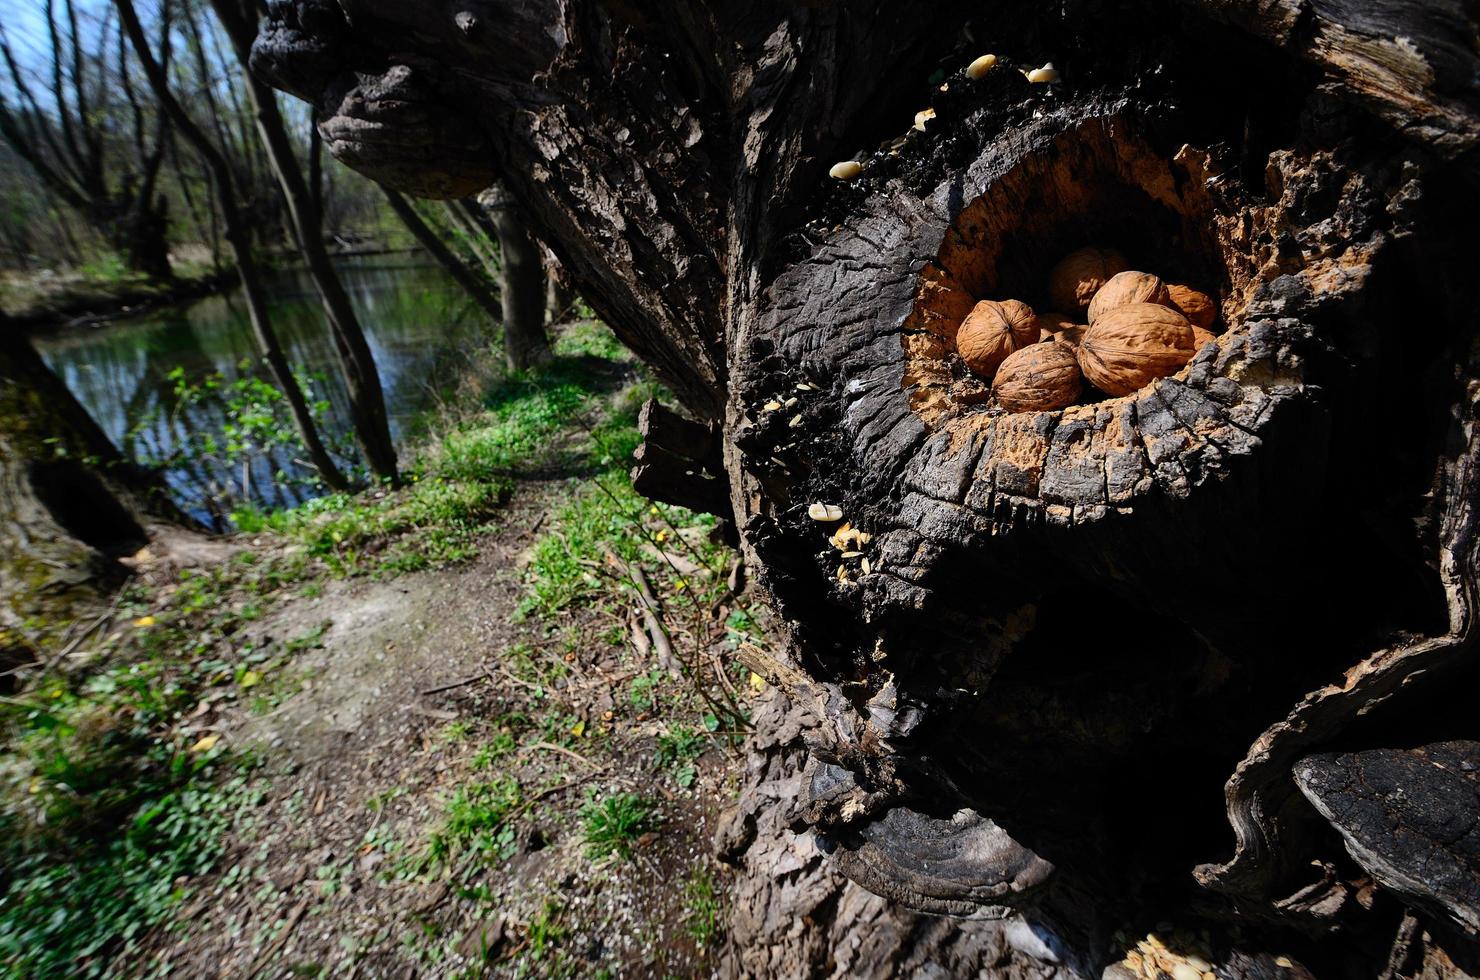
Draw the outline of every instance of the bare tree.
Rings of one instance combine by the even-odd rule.
[[[257,6],[250,0],[212,0],[213,7],[233,46],[257,126],[286,205],[296,243],[319,294],[332,333],[338,364],[348,390],[352,428],[368,469],[377,478],[393,483],[398,481],[396,451],[390,434],[383,391],[373,356],[357,316],[323,243],[321,206],[316,191],[305,181],[276,101],[276,92],[248,71],[249,52],[257,30]]]
[[[393,210],[423,247],[493,321],[504,325],[505,359],[511,369],[519,370],[549,361],[551,355],[548,338],[542,318],[538,323],[530,323],[528,306],[512,310],[509,297],[518,294],[523,302],[528,303],[528,283],[521,283],[518,291],[511,287],[507,263],[501,260],[495,265],[502,291],[502,302],[487,281],[460,259],[440,236],[401,195],[385,188],[385,194]],[[470,236],[482,237],[482,231],[471,224],[465,231]],[[521,263],[517,273],[526,274],[529,268]],[[456,207],[466,202],[448,202],[450,211]]]
[[[168,119],[142,105],[134,89],[121,30],[116,31],[111,16],[105,17],[91,39],[84,36],[73,0],[64,0],[60,19],[53,0],[43,6],[50,57],[50,101],[40,100],[4,29],[0,26],[0,57],[4,60],[10,86],[0,96],[0,133],[47,187],[111,245],[131,268],[161,280],[171,278],[167,233],[166,197],[158,191],[158,178],[169,138]],[[167,8],[159,23],[157,44],[162,64],[169,65],[171,26]]]
[[[174,96],[163,63],[155,58],[131,0],[117,0],[117,7],[124,30],[132,44],[158,101],[210,170],[212,185],[247,303],[251,325],[263,357],[285,397],[310,461],[330,489],[345,490],[350,486],[320,438],[310,408],[272,326],[261,274],[252,250],[247,224],[240,210],[233,175],[225,157]]]

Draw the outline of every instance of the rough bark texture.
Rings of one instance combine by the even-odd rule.
[[[386,183],[433,195],[503,180],[594,307],[709,428],[722,463],[743,548],[785,624],[787,653],[751,666],[787,690],[792,710],[771,719],[727,853],[743,868],[732,935],[735,973],[874,971],[1166,974],[1184,953],[1231,976],[1276,976],[1279,950],[1321,975],[1462,971],[1474,941],[1449,878],[1414,879],[1392,839],[1363,828],[1310,777],[1312,759],[1475,738],[1473,714],[1455,693],[1474,678],[1479,366],[1470,286],[1480,116],[1473,11],[1458,4],[1186,0],[1120,8],[1091,2],[973,9],[885,4],[756,5],[472,2],[448,8],[369,0],[278,3],[253,53],[258,71],[320,107],[328,149]],[[1119,399],[1087,395],[1066,410],[1007,415],[961,367],[953,331],[976,300],[1018,298],[1044,309],[1048,269],[1082,245],[1118,248],[1137,267],[1208,289],[1221,302],[1220,336],[1176,374]],[[1134,938],[1161,919],[1209,935],[1194,952]],[[855,181],[829,181],[828,165],[872,146]],[[1050,60],[1064,82],[1031,85],[1018,70]],[[961,69],[989,49],[1000,63],[977,81]],[[843,521],[814,520],[815,503],[839,508]]]
[[[0,540],[0,597],[0,634],[13,630],[25,633],[45,629],[121,580],[126,572],[117,559],[134,553],[147,542],[147,526],[153,520],[178,518],[160,482],[124,459],[17,327],[0,317]]]

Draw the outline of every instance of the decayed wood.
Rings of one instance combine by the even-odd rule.
[[[1455,5],[1203,1],[1110,10],[1011,3],[978,20],[954,5],[785,5],[466,3],[456,12],[370,0],[277,4],[253,63],[322,110],[330,149],[381,179],[427,193],[502,176],[598,313],[669,383],[694,417],[721,425],[724,480],[747,560],[780,614],[789,649],[756,668],[786,686],[796,715],[772,724],[807,741],[808,778],[789,739],[766,739],[750,783],[769,804],[744,805],[728,853],[754,876],[797,842],[795,891],[742,878],[735,971],[764,974],[778,949],[821,972],[816,953],[865,923],[882,938],[847,962],[860,973],[899,961],[891,929],[918,911],[1033,918],[1032,935],[1068,968],[1098,971],[1128,894],[1214,929],[1221,918],[1303,928],[1319,942],[1352,916],[1381,924],[1402,893],[1362,891],[1293,780],[1294,762],[1359,723],[1404,732],[1415,717],[1412,651],[1431,676],[1467,651],[1453,616],[1477,577],[1467,540],[1472,317],[1464,268],[1476,208],[1473,19]],[[960,367],[953,331],[976,300],[1019,298],[1046,310],[1048,269],[1082,245],[1118,248],[1138,267],[1215,293],[1226,329],[1182,370],[1121,398],[1086,396],[1065,410],[1005,415]],[[811,842],[894,906],[828,921],[853,893],[828,885]],[[763,923],[768,904],[814,916],[812,930],[786,937]],[[974,81],[961,70],[989,35],[1000,66]],[[853,181],[828,181],[828,165],[875,144]],[[1232,975],[1273,969],[1261,950],[1228,954]],[[1063,83],[1034,86],[1015,68],[1058,63]],[[1337,694],[1322,685],[1371,658]],[[943,927],[928,940],[943,951],[962,936]],[[935,115],[918,130],[909,118],[928,103]],[[671,474],[696,456],[667,453]],[[428,140],[451,151],[429,166]]]
[[[650,398],[639,412],[638,427],[643,440],[636,451],[631,475],[635,489],[645,497],[724,517],[729,515],[728,486],[724,476],[720,435],[714,428],[684,418]]]
[[[1319,754],[1302,759],[1295,767],[1295,777],[1301,791],[1340,832],[1351,856],[1383,884],[1409,897],[1419,906],[1472,932],[1480,931],[1480,742],[1448,742],[1406,751],[1379,749],[1353,753]]]

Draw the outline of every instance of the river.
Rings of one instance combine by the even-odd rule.
[[[291,506],[319,492],[296,444],[269,445],[254,453],[229,453],[227,433],[232,422],[221,399],[200,399],[179,405],[171,372],[181,368],[187,381],[199,382],[218,373],[228,383],[249,374],[269,379],[259,360],[242,297],[236,292],[90,328],[69,329],[35,339],[40,353],[116,443],[136,459],[163,464],[165,477],[178,502],[196,518],[219,528],[232,508],[247,501],[259,507]],[[393,438],[402,450],[417,433],[417,419],[437,402],[439,381],[459,355],[482,346],[493,327],[442,270],[413,255],[382,255],[338,260],[339,272],[369,340],[383,385]],[[293,269],[274,272],[268,285],[272,321],[295,368],[322,379],[311,386],[312,397],[328,402],[323,429],[338,445],[348,447],[346,397],[318,296],[305,271]],[[220,447],[214,452],[201,450],[201,436],[208,436]]]

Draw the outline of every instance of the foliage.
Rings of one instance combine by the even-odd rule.
[[[288,486],[305,495],[319,492],[322,485],[316,472],[290,465],[300,440],[284,393],[257,374],[252,361],[240,362],[237,377],[229,378],[219,372],[192,379],[181,366],[168,372],[170,403],[136,420],[126,437],[125,449],[140,463],[164,472],[186,466],[203,474],[218,513],[239,511],[250,526],[254,522],[252,480],[267,474],[274,483]],[[317,428],[334,442],[333,429],[327,423],[331,404],[315,393],[326,385],[324,376],[299,374],[297,381],[309,405]],[[353,458],[342,432],[333,448],[344,461]]]
[[[641,835],[657,826],[656,812],[653,803],[640,795],[631,793],[619,793],[607,797],[600,801],[591,801],[581,810],[588,856],[603,857],[613,854],[631,858],[632,846]]]
[[[702,866],[695,869],[685,883],[684,892],[687,907],[684,916],[685,929],[701,950],[709,947],[719,933],[722,908],[722,901],[716,889],[714,881],[708,869]]]
[[[707,738],[699,732],[681,725],[671,725],[668,730],[659,736],[655,753],[655,760],[658,765],[672,771],[676,782],[683,788],[693,785],[697,772],[695,761],[707,749]]]
[[[471,849],[481,854],[506,859],[513,854],[515,843],[514,828],[506,822],[522,801],[522,788],[514,777],[501,777],[484,782],[469,783],[457,789],[447,804],[442,827],[431,836],[423,862],[427,865],[441,865]]]

